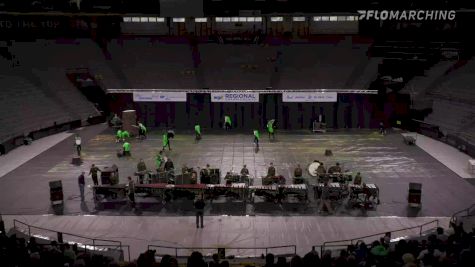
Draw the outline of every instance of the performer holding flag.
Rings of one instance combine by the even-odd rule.
[[[254,135],[254,143],[256,144],[256,148],[259,148],[259,143],[260,135],[258,130],[255,130],[253,131]]]
[[[195,134],[195,141],[198,142],[201,138],[201,128],[199,124],[197,124],[194,126]]]
[[[139,138],[144,137],[142,138],[146,139],[147,127],[146,129],[145,125],[139,122],[138,124],[139,132]]]
[[[168,145],[169,150],[171,150],[170,143],[168,135],[168,133],[164,133],[162,137],[162,143],[163,145],[162,150],[164,150]]]
[[[269,142],[271,139],[272,136],[272,140],[275,140],[274,128],[275,126],[275,121],[276,120],[272,119],[267,122],[267,129],[269,137]]]
[[[232,124],[231,117],[227,115],[225,115],[224,120],[224,127],[226,130],[230,130],[232,126]]]

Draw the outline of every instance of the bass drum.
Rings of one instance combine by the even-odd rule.
[[[318,162],[314,162],[312,163],[308,166],[308,170],[309,174],[313,177],[318,177],[317,170],[320,165],[320,163]]]

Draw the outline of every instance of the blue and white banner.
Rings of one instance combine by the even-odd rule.
[[[283,102],[337,102],[337,93],[335,92],[284,92],[282,95]]]
[[[187,93],[185,92],[133,92],[133,98],[134,102],[186,102],[187,100]]]
[[[245,92],[234,92],[232,93],[211,93],[211,101],[214,102],[259,102],[259,93]]]

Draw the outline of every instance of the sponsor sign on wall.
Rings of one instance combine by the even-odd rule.
[[[186,92],[133,92],[133,98],[134,102],[186,102],[187,100],[187,96]]]
[[[283,102],[337,102],[337,93],[335,92],[285,92],[282,94],[283,100]]]
[[[259,102],[259,93],[241,92],[234,92],[232,93],[211,93],[211,101],[214,102]]]

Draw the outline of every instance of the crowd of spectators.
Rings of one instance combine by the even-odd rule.
[[[321,255],[314,249],[302,257],[297,255],[290,258],[280,256],[276,258],[273,254],[266,254],[264,267],[384,267],[475,267],[475,228],[470,232],[465,231],[462,224],[459,225],[452,225],[453,233],[447,235],[442,228],[438,228],[436,232],[423,239],[402,239],[396,242],[391,242],[391,236],[388,232],[385,237],[368,244],[361,241],[342,250],[327,250]],[[0,266],[9,267],[35,267],[39,266],[52,267],[113,267],[117,266],[130,267],[175,267],[182,266],[177,259],[169,255],[164,255],[159,261],[156,256],[156,251],[150,250],[143,253],[135,261],[117,263],[112,258],[99,255],[92,255],[83,250],[78,249],[77,245],[59,244],[54,241],[47,245],[38,245],[33,237],[27,242],[22,238],[18,238],[14,235],[9,237],[0,235]],[[230,262],[225,259],[220,259],[217,254],[213,255],[213,259],[207,263],[201,252],[193,252],[188,258],[186,267],[230,267]],[[259,266],[258,262],[251,264],[240,264],[244,266]]]

